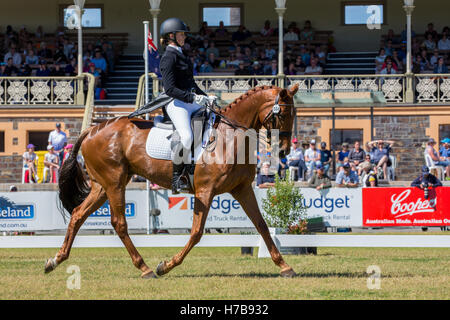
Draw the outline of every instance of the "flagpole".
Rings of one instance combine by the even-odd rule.
[[[148,58],[149,58],[148,51],[148,45],[149,25],[149,21],[143,21],[144,27],[144,52],[145,74],[145,81],[144,96],[145,104],[149,104],[149,91]],[[147,234],[150,234],[150,182],[147,178],[146,182],[147,200]],[[144,119],[149,120],[149,115],[147,112]]]

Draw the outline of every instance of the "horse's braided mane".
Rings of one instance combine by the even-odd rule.
[[[251,96],[256,93],[264,90],[277,88],[278,87],[273,85],[269,86],[263,85],[265,86],[259,86],[252,89],[251,89],[245,93],[236,98],[235,100],[228,105],[221,109],[220,112],[221,113],[227,112],[230,109],[237,105],[243,100],[250,96]]]

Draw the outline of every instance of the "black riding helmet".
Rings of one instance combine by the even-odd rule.
[[[189,32],[188,28],[185,23],[181,20],[177,18],[169,18],[162,23],[160,28],[161,40],[165,42],[169,41],[169,36],[170,34],[174,34],[174,36],[176,32]],[[174,41],[178,44],[175,38]]]

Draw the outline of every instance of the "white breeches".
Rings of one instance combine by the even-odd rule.
[[[191,115],[196,111],[202,107],[195,103],[186,103],[176,99],[167,105],[166,110],[168,115],[172,121],[177,131],[180,136],[181,142],[185,149],[190,150],[193,140],[193,134],[191,128]]]

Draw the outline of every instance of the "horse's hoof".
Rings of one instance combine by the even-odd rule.
[[[54,263],[53,258],[49,258],[51,259],[48,259],[45,265],[45,270],[44,268],[45,273],[48,273],[52,271],[56,268],[56,265]]]
[[[293,269],[291,268],[281,272],[281,276],[283,277],[290,278],[296,277],[297,275]]]
[[[157,278],[157,277],[154,272],[150,270],[150,271],[145,272],[141,274],[141,278],[146,279]]]
[[[166,273],[165,269],[166,271],[166,261],[161,261],[158,265],[156,269],[156,274],[159,276],[161,276],[165,274]]]

